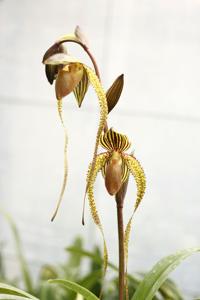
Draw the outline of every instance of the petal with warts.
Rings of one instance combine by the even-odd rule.
[[[106,153],[103,154],[101,154],[97,155],[95,162],[95,164],[93,170],[92,169],[92,163],[90,164],[87,177],[87,185],[88,187],[87,192],[91,214],[95,224],[96,224],[101,232],[103,238],[104,248],[104,277],[107,269],[108,257],[107,248],[104,235],[103,229],[98,213],[96,206],[94,195],[94,185],[96,177],[98,173],[103,167],[108,158],[108,154]]]
[[[92,175],[95,164],[100,137],[106,123],[108,113],[108,109],[107,105],[106,96],[102,86],[98,78],[94,72],[93,70],[92,70],[88,67],[84,65],[84,67],[87,73],[89,81],[93,87],[97,95],[99,101],[100,109],[100,119],[96,136],[95,148],[94,150],[92,163],[90,175],[91,177]],[[88,188],[88,183],[86,187],[86,193]]]
[[[146,186],[146,182],[145,175],[143,169],[140,164],[138,160],[132,156],[128,155],[127,154],[124,158],[125,163],[126,163],[128,168],[130,172],[134,177],[136,182],[137,190],[137,195],[136,202],[135,202],[133,214],[131,216],[126,227],[125,231],[124,244],[125,250],[126,266],[126,270],[127,272],[128,253],[128,249],[130,234],[131,229],[132,221],[134,214],[138,207],[141,202],[142,198],[143,198]]]

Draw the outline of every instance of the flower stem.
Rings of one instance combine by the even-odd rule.
[[[117,211],[118,229],[118,235],[119,253],[119,300],[123,300],[124,298],[124,291],[125,273],[125,268],[124,243],[124,235],[123,216],[123,202],[121,201],[117,202],[116,200],[117,207]]]
[[[129,177],[122,185],[120,189],[117,193],[115,197],[117,209],[118,232],[118,245],[119,251],[119,300],[123,300],[124,299],[125,291],[125,258],[124,239],[124,233],[123,214],[123,207],[127,189]]]

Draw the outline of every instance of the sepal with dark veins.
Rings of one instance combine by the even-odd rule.
[[[100,142],[101,146],[108,150],[109,151],[116,151],[123,152],[129,149],[131,145],[131,144],[129,141],[127,136],[116,132],[111,128],[110,129],[101,135]]]
[[[83,69],[83,74],[82,78],[79,83],[74,89],[73,91],[79,107],[81,107],[82,102],[88,89],[89,83],[88,77],[85,69]]]

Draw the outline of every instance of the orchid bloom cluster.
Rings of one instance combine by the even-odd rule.
[[[100,108],[100,114],[99,123],[94,150],[93,158],[88,171],[86,189],[86,194],[88,197],[91,214],[95,223],[99,228],[102,234],[104,243],[104,275],[106,270],[108,257],[103,229],[97,209],[94,194],[94,185],[97,174],[100,170],[104,178],[106,188],[109,194],[117,196],[128,181],[129,175],[133,175],[137,188],[137,195],[132,214],[126,228],[124,241],[126,261],[128,257],[128,244],[132,218],[142,199],[145,191],[146,183],[144,171],[140,164],[133,154],[128,154],[127,151],[131,146],[131,144],[126,136],[115,131],[112,128],[108,129],[107,122],[108,113],[114,108],[120,97],[123,86],[123,75],[119,76],[114,82],[107,92],[105,92],[100,82],[100,78],[98,68],[94,59],[89,49],[85,39],[79,27],[77,27],[74,34],[62,37],[52,46],[47,50],[43,58],[47,79],[51,85],[55,79],[55,90],[59,115],[65,131],[65,140],[64,155],[65,159],[64,168],[64,176],[62,188],[56,209],[52,219],[55,217],[64,194],[67,180],[67,134],[62,114],[62,99],[73,91],[79,107],[81,107],[82,102],[87,92],[90,83],[94,89],[98,99]],[[75,58],[69,55],[62,44],[68,42],[73,42],[78,44],[84,49],[91,59],[94,67],[94,70]],[[105,152],[98,154],[98,149],[99,145],[105,149]]]

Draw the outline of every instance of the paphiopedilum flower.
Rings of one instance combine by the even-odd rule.
[[[53,76],[55,76],[55,86],[57,102],[58,106],[58,110],[61,121],[65,130],[65,144],[64,149],[65,155],[64,174],[64,178],[61,192],[55,212],[52,218],[52,221],[56,215],[62,199],[66,185],[67,177],[67,160],[66,156],[67,146],[67,134],[62,115],[62,98],[68,95],[73,91],[80,107],[88,87],[89,82],[93,87],[99,100],[100,112],[100,119],[98,129],[96,136],[96,141],[94,150],[92,167],[90,176],[92,176],[93,171],[93,167],[95,163],[98,146],[100,137],[103,129],[106,123],[107,116],[108,112],[108,108],[106,99],[106,95],[98,78],[92,69],[84,64],[80,61],[73,57],[63,52],[59,53],[57,52],[61,51],[57,47],[53,55],[49,55],[54,51],[52,50],[45,54],[43,62],[46,65],[51,66],[55,66]],[[51,73],[51,78],[53,78],[52,75]]]
[[[125,237],[124,241],[126,258],[128,257],[128,244],[132,220],[134,213],[137,209],[143,197],[145,190],[146,184],[145,175],[143,169],[140,164],[138,160],[131,154],[125,152],[130,148],[131,144],[126,136],[116,132],[111,128],[107,132],[102,134],[100,140],[100,145],[107,151],[97,155],[94,167],[94,170],[91,176],[91,164],[88,171],[87,183],[88,187],[87,193],[89,201],[90,208],[93,219],[95,223],[99,228],[102,234],[104,242],[104,268],[106,271],[107,261],[107,252],[105,240],[102,225],[98,213],[95,202],[94,193],[94,185],[96,177],[99,171],[102,171],[103,176],[105,179],[105,185],[107,190],[110,195],[116,195],[122,186],[123,183],[127,181],[129,175],[133,175],[136,183],[137,189],[137,195],[135,200],[133,213],[127,225],[125,232]]]

